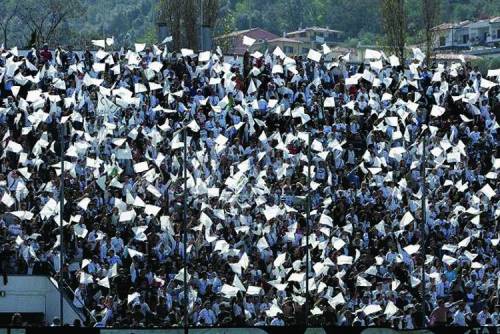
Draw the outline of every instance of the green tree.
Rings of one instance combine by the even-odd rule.
[[[432,28],[436,26],[438,22],[440,10],[440,4],[439,0],[423,0],[422,7],[422,17],[424,22],[425,42],[425,49],[427,62],[430,62],[432,58],[432,53],[435,35],[435,32]]]
[[[62,0],[25,0],[19,10],[19,16],[28,26],[31,32],[36,34],[36,44],[38,45],[42,43],[51,42],[54,35],[62,24],[68,20],[73,19],[85,13],[85,6],[82,6],[80,0],[74,0],[70,1]]]
[[[380,5],[383,25],[388,46],[396,55],[401,61],[404,61],[404,53],[406,42],[406,36],[407,24],[404,0],[381,0]]]
[[[17,16],[18,7],[18,3],[13,3],[9,1],[5,1],[0,4],[0,12],[2,12],[2,16],[0,18],[0,30],[2,34],[4,46],[7,47],[8,41],[8,34],[12,24],[15,20]]]

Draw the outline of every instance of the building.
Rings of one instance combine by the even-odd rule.
[[[322,50],[322,45],[327,44],[331,49],[336,48],[342,39],[343,33],[340,31],[327,28],[311,27],[287,33],[280,37],[272,33],[259,28],[237,31],[214,38],[216,45],[220,46],[225,54],[243,55],[247,49],[250,51],[261,50],[259,51],[272,50],[279,46],[286,55],[307,55],[310,49]],[[256,40],[255,44],[250,48],[243,44],[243,36],[247,36]]]
[[[490,26],[489,19],[485,20],[480,20],[475,22],[471,22],[468,26],[469,30],[469,42],[470,46],[475,46],[486,45],[490,36]]]
[[[500,17],[496,17],[494,18],[486,19],[475,21],[464,21],[457,23],[444,23],[431,29],[436,33],[434,47],[437,50],[468,50],[474,47],[483,46],[487,46],[491,47],[500,45]]]
[[[435,39],[434,48],[438,50],[455,49],[468,49],[469,45],[469,30],[468,25],[471,21],[464,21],[459,23],[444,23],[440,25],[433,28],[432,29],[436,35]]]
[[[278,37],[278,38],[267,41],[267,48],[272,51],[278,47],[287,55],[297,55],[301,53],[301,51],[303,43],[300,41],[295,39],[284,37]]]
[[[265,45],[268,41],[277,39],[279,36],[267,31],[260,28],[254,28],[250,29],[232,32],[228,34],[222,35],[214,38],[215,45],[220,46],[224,53],[229,55],[243,55],[248,48],[247,46],[243,44],[243,36],[247,36],[256,40],[256,45]]]
[[[299,47],[301,48],[299,54],[304,55],[308,53],[309,49],[321,50],[323,44],[327,44],[331,48],[337,47],[338,43],[342,41],[343,32],[337,30],[333,30],[328,28],[313,27],[309,27],[295,31],[286,33],[285,36],[287,38],[299,41],[303,44]]]
[[[489,20],[489,26],[490,34],[488,40],[487,38],[487,43],[499,44],[500,42],[500,17],[495,17],[495,18]]]

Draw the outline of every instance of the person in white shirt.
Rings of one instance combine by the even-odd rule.
[[[78,288],[75,290],[74,294],[73,305],[78,308],[80,309],[84,307],[85,305],[84,296],[85,284],[80,284]]]
[[[120,232],[116,232],[116,234],[115,236],[111,238],[111,246],[115,252],[115,254],[120,254],[122,253],[125,246],[125,245],[122,238],[120,236]]]
[[[491,319],[491,315],[489,312],[488,307],[486,304],[481,311],[477,314],[476,319],[481,326],[485,326],[487,322],[487,319]]]
[[[449,282],[447,282],[446,277],[444,274],[442,274],[439,281],[436,286],[437,297],[444,297],[447,292],[449,288]]]
[[[285,324],[284,319],[283,321],[282,315],[280,312],[276,317],[272,319],[270,325],[273,326],[284,326]]]
[[[495,310],[491,315],[491,325],[494,326],[499,326],[500,324],[500,304],[497,303],[497,305],[495,305]]]
[[[206,302],[204,305],[203,309],[199,312],[198,319],[198,320],[203,319],[204,324],[210,326],[214,325],[217,321],[217,320],[216,316],[214,312],[210,307],[210,303]]]
[[[456,326],[460,326],[463,327],[467,326],[465,312],[465,302],[461,302],[458,307],[458,308],[453,315],[453,319],[452,324]]]

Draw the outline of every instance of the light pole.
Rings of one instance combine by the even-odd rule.
[[[64,158],[64,154],[65,144],[64,140],[65,130],[64,124],[61,123],[59,126],[60,142],[60,163],[61,167],[60,184],[60,206],[59,219],[60,227],[59,225],[60,247],[60,255],[59,262],[60,266],[59,271],[59,284],[60,306],[60,325],[63,326],[64,322],[63,299],[63,277],[64,255],[64,233],[63,229],[64,213],[64,183],[65,179]]]
[[[425,227],[426,223],[426,200],[427,196],[426,177],[426,137],[427,139],[426,133],[427,129],[423,131],[422,146],[421,170],[422,194],[421,200],[422,212],[422,221],[420,225],[421,231],[422,248],[421,255],[422,260],[421,279],[421,304],[422,320],[421,326],[425,327],[426,318],[425,311],[425,271],[426,249]]]
[[[307,186],[306,209],[306,291],[305,314],[305,325],[307,329],[308,324],[309,308],[309,267],[310,259],[309,250],[310,220],[310,214],[311,202],[310,197],[311,175],[311,134],[309,131],[308,136],[307,158],[308,164]]]
[[[183,261],[184,271],[183,275],[184,303],[184,333],[187,334],[189,325],[188,316],[188,297],[187,274],[187,210],[187,126],[185,126],[183,130],[183,181],[184,185],[183,194]]]
[[[200,36],[200,51],[204,51],[205,50],[203,28],[204,24],[204,11],[203,0],[200,0],[200,26],[199,30]]]

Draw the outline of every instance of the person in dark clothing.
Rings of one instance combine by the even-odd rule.
[[[51,62],[53,58],[51,51],[49,49],[47,44],[45,44],[40,52],[41,62],[45,63],[47,62]]]
[[[2,248],[2,250],[0,253],[0,271],[2,275],[4,285],[8,285],[8,266],[10,259],[15,253],[12,249],[10,243],[5,243]]]

